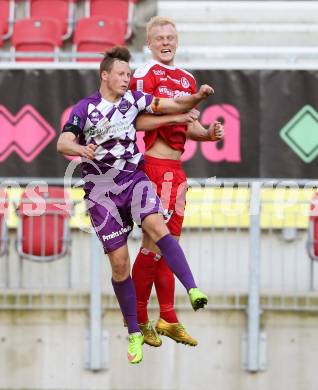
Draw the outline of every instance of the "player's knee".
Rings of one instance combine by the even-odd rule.
[[[159,249],[149,235],[147,238],[143,238],[141,246],[144,248],[145,248],[151,252],[156,253],[160,253],[160,251]]]
[[[143,228],[150,237],[152,241],[156,242],[161,238],[167,234],[169,234],[169,231],[164,222],[162,216],[156,215],[151,215],[144,219],[142,226]]]
[[[123,264],[117,264],[112,267],[113,279],[119,281],[127,279],[130,273],[128,268]]]
[[[113,278],[116,280],[124,280],[128,277],[130,273],[129,260],[126,258],[121,257],[117,257],[115,256],[112,260],[112,270]]]

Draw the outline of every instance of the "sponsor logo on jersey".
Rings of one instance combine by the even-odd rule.
[[[183,88],[187,88],[191,85],[190,84],[187,78],[183,77],[181,79],[181,84]]]
[[[107,127],[106,132],[107,130],[107,134],[114,136],[118,136],[124,133],[128,133],[129,129],[131,125],[129,121],[125,121],[123,120],[115,124],[113,124]]]
[[[120,136],[124,133],[128,132],[130,127],[130,123],[127,121],[123,121],[123,120],[115,124],[111,124],[107,118],[105,118],[98,122],[99,123],[95,126],[91,126],[87,131],[88,135],[93,138],[100,136],[107,136],[116,137]]]
[[[177,79],[173,78],[168,75],[167,74],[167,78],[175,83],[179,85],[181,84],[181,81]]]
[[[80,120],[79,116],[78,116],[74,114],[72,120],[72,124],[76,126],[79,126]]]
[[[136,84],[137,84],[136,87],[138,91],[143,91],[144,89],[144,84],[143,80],[139,79]]]
[[[119,231],[112,232],[111,234],[107,235],[102,235],[102,237],[103,241],[107,241],[114,238],[118,237],[124,234],[129,233],[132,229],[131,225],[126,227],[122,227]]]
[[[160,94],[164,94],[170,97],[173,97],[174,96],[174,92],[170,89],[165,86],[161,86],[160,88],[159,86],[159,92]]]
[[[184,91],[175,90],[174,93],[174,98],[176,98],[182,96],[186,96],[191,95],[191,93]]]
[[[166,71],[162,70],[158,69],[160,70],[153,70],[153,73],[157,76],[165,76],[165,72]]]
[[[106,117],[101,120],[95,125],[91,126],[87,131],[88,135],[89,136],[93,138],[95,137],[104,135],[107,131],[108,132],[111,126],[109,121]]]

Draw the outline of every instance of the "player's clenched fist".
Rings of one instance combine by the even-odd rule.
[[[199,111],[195,109],[191,109],[190,111],[180,116],[184,118],[185,119],[179,122],[181,123],[192,123],[197,120],[198,120],[200,113]]]
[[[204,99],[213,94],[214,94],[214,89],[210,86],[206,84],[205,84],[201,86],[198,92],[199,97],[202,99]]]
[[[88,158],[86,159],[93,160],[95,157],[95,151],[97,147],[97,145],[93,144],[89,144],[86,146],[81,146],[79,152],[81,157]]]
[[[220,122],[216,121],[210,125],[208,129],[209,137],[210,140],[212,141],[216,141],[220,140],[224,138],[224,128],[222,124]]]

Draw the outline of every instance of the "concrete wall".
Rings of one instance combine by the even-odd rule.
[[[242,369],[241,338],[246,329],[246,312],[248,280],[249,233],[246,229],[185,230],[182,243],[199,284],[209,293],[210,305],[206,311],[195,313],[190,310],[182,285],[177,284],[177,305],[180,318],[192,335],[200,340],[197,348],[185,347],[165,338],[162,347],[157,349],[144,346],[144,362],[138,366],[129,366],[126,360],[127,335],[111,289],[109,264],[100,252],[102,261],[101,276],[103,287],[103,329],[108,332],[110,344],[106,341],[103,347],[105,360],[109,362],[108,370],[94,373],[84,369],[87,358],[86,339],[89,323],[90,235],[79,231],[73,231],[72,250],[72,289],[67,288],[68,262],[64,259],[49,264],[40,264],[24,261],[23,278],[25,288],[18,288],[18,259],[14,246],[15,231],[11,232],[9,281],[5,279],[5,260],[0,258],[0,390],[88,390],[92,389],[109,390],[276,390],[317,390],[318,379],[315,374],[318,343],[318,298],[315,289],[310,289],[311,264],[305,251],[306,231],[296,230],[294,235],[285,236],[281,229],[263,230],[261,240],[261,286],[263,308],[272,309],[263,311],[261,326],[267,334],[267,371],[252,375]],[[139,241],[131,238],[129,242],[132,259],[138,249]],[[153,298],[150,318],[158,319],[157,304]],[[317,278],[317,266],[313,264],[313,275]]]
[[[88,320],[87,313],[83,311],[47,311],[43,312],[11,311],[0,311],[0,389],[32,390],[39,389],[74,389],[159,390],[259,390],[316,390],[318,385],[316,362],[318,350],[318,315],[283,313],[264,313],[261,326],[267,331],[268,367],[266,371],[256,374],[249,374],[241,369],[241,337],[246,325],[246,319],[243,312],[235,311],[207,311],[200,313],[182,311],[179,315],[191,333],[199,339],[199,345],[195,348],[186,347],[164,338],[162,347],[156,349],[144,345],[144,360],[140,365],[130,366],[126,361],[126,334],[119,311],[105,311],[103,326],[110,334],[110,343],[109,347],[110,365],[108,370],[94,373],[84,369],[85,355],[84,341]]]

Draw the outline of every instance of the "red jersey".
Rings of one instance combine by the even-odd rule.
[[[196,82],[193,76],[188,72],[179,68],[162,64],[154,60],[150,60],[150,61],[138,68],[136,70],[131,80],[130,89],[133,90],[139,90],[157,97],[168,98],[175,98],[181,95],[190,95],[196,93]],[[158,136],[159,136],[172,148],[183,152],[186,139],[186,131],[187,127],[184,125],[175,125],[173,126],[164,126],[152,131],[145,132],[144,140],[145,144],[145,149],[148,150],[152,147]]]

